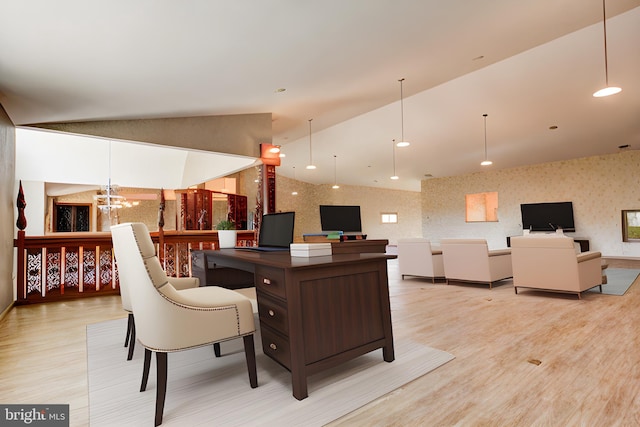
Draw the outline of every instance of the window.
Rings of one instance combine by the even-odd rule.
[[[398,222],[398,214],[396,213],[381,213],[381,222],[384,224],[397,224]]]
[[[56,204],[54,206],[54,232],[79,232],[90,231],[91,205]]]
[[[640,210],[622,210],[622,226],[623,242],[640,242]]]
[[[498,220],[497,214],[498,206],[498,192],[484,192],[486,193],[468,194],[465,196],[466,212],[466,222],[497,222]]]

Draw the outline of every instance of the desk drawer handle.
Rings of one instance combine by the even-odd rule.
[[[264,278],[263,280],[263,284],[267,285],[271,285],[271,280],[267,278]]]
[[[268,346],[273,350],[277,350],[277,348],[276,344],[272,343]]]
[[[269,316],[273,317],[275,316],[275,312],[273,310],[269,310],[268,312]]]

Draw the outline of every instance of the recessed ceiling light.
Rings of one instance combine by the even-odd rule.
[[[481,55],[479,56],[478,56],[472,59],[474,61],[484,59],[484,57],[485,56]]]

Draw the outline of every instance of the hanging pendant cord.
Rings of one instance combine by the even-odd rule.
[[[393,176],[396,176],[396,167],[395,150],[395,140],[392,140],[392,147],[393,165]]]
[[[309,119],[309,165],[313,165],[312,158],[312,140],[311,121],[314,119]]]
[[[608,78],[608,66],[607,41],[606,20],[606,11],[605,0],[603,0],[603,18],[604,40],[604,46],[605,68],[605,77],[606,87],[609,87]]]
[[[485,161],[487,160],[487,127],[486,122],[488,114],[484,113],[486,114],[483,114],[484,120],[484,135]]]
[[[399,80],[400,84],[401,105],[401,142],[405,142],[404,135],[404,123],[403,102],[403,84],[404,78],[403,78]]]

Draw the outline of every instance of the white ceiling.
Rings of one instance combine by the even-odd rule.
[[[187,188],[253,166],[257,161],[252,158],[199,151],[178,149],[163,146],[73,135],[22,128],[18,128],[16,134],[16,176],[18,180],[64,184],[62,185],[49,185],[49,196],[54,192],[62,194],[88,190],[77,186],[89,185],[101,187],[110,183],[123,187],[178,189]],[[87,158],[96,159],[89,162]]]
[[[621,144],[637,149],[640,145],[640,0],[607,0],[607,34],[610,83],[623,87],[622,93],[606,99],[592,99],[591,94],[605,84],[601,0],[394,0],[326,0],[313,2],[296,0],[197,1],[183,2],[154,0],[91,2],[80,0],[0,0],[0,102],[17,125],[46,122],[236,114],[272,112],[273,116],[273,141],[287,154],[278,172],[311,182],[377,186],[418,191],[426,173],[438,177],[481,171],[480,162],[484,156],[484,127],[482,114],[487,113],[488,156],[496,169],[616,152]],[[404,78],[404,135],[412,146],[396,150],[396,171],[401,180],[390,181],[393,168],[392,140],[401,137],[400,78]],[[314,172],[303,169],[309,161],[309,118],[312,126]]]

